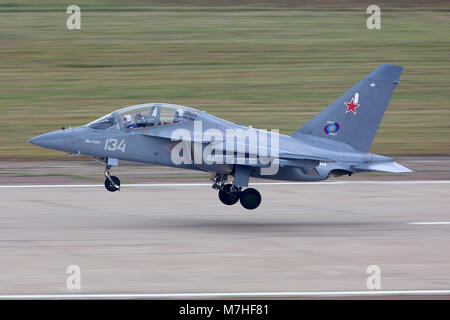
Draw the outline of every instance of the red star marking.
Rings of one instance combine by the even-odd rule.
[[[351,112],[355,115],[357,115],[356,110],[356,108],[360,106],[360,104],[355,104],[353,101],[353,96],[350,102],[344,102],[344,103],[347,107],[346,111],[344,112],[346,113]]]

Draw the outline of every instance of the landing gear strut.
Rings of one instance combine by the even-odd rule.
[[[253,188],[248,188],[243,191],[241,186],[237,186],[231,183],[227,183],[227,175],[217,173],[213,179],[213,184],[212,188],[219,190],[218,194],[221,202],[226,205],[233,205],[240,201],[241,205],[245,208],[249,210],[256,209],[260,205],[261,201],[261,195],[257,190]]]
[[[108,191],[113,192],[117,191],[118,189],[120,192],[120,179],[116,176],[111,176],[109,170],[111,169],[111,165],[108,165],[106,162],[104,174],[106,178],[105,181],[105,187]]]

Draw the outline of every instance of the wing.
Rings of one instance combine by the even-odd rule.
[[[270,166],[271,162],[276,160],[280,166],[307,167],[314,167],[318,166],[320,162],[331,162],[332,160],[328,158],[316,156],[309,154],[303,154],[300,152],[294,152],[281,148],[268,147],[264,152],[260,152],[258,145],[240,142],[236,140],[229,140],[223,139],[219,140],[209,139],[205,139],[203,135],[197,136],[191,133],[192,126],[182,124],[172,125],[170,124],[142,130],[139,133],[145,136],[169,139],[172,141],[183,141],[187,143],[199,143],[214,151],[209,153],[205,160],[208,163],[223,163],[256,167],[261,167]],[[186,129],[185,136],[179,135],[178,133],[174,134],[176,129]],[[246,152],[240,151],[245,149]]]

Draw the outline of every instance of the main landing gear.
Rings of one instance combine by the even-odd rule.
[[[108,191],[113,192],[120,190],[120,179],[116,176],[111,176],[109,170],[111,169],[111,165],[106,164],[104,174],[106,178],[105,181],[105,187]]]
[[[252,188],[248,188],[244,190],[239,186],[229,183],[227,183],[227,175],[221,174],[216,174],[214,180],[212,188],[219,190],[218,194],[221,202],[226,205],[233,205],[240,201],[241,205],[245,208],[251,210],[256,209],[260,205],[261,201],[261,195],[256,189]]]

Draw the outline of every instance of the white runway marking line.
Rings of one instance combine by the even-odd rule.
[[[450,222],[409,222],[406,224],[417,225],[450,225]]]
[[[450,162],[450,160],[411,160],[406,162],[419,163],[446,163]]]
[[[258,292],[224,293],[177,293],[155,294],[76,294],[20,295],[0,295],[0,300],[27,299],[146,299],[162,299],[216,298],[268,298],[297,297],[314,297],[367,296],[396,296],[433,295],[450,295],[450,290],[395,290],[393,291],[336,291],[314,292]]]
[[[290,185],[317,185],[362,184],[434,184],[450,184],[450,180],[410,180],[405,181],[345,181],[313,182],[264,182],[250,183],[251,186]],[[122,184],[121,187],[194,187],[211,186],[211,183],[145,183],[141,184]],[[104,187],[103,184],[90,185],[88,184],[76,184],[72,185],[1,185],[0,188],[6,189],[11,188],[83,188]]]

